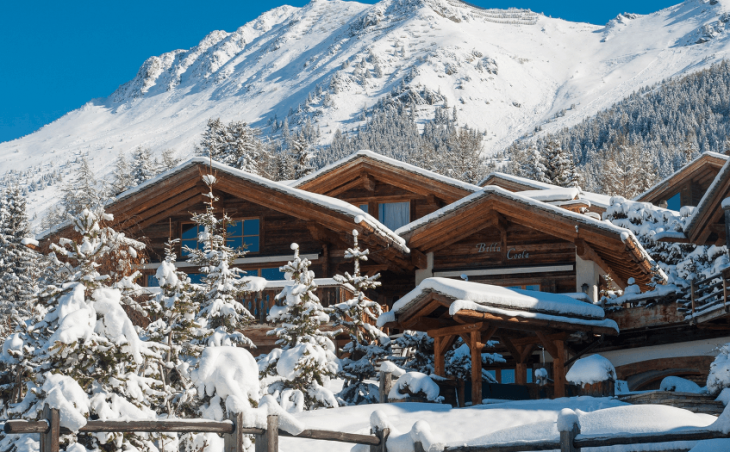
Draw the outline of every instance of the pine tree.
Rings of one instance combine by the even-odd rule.
[[[0,271],[3,279],[0,285],[0,296],[3,318],[11,321],[10,328],[15,328],[18,322],[31,317],[38,295],[39,287],[38,280],[40,276],[40,255],[26,245],[32,243],[38,244],[32,238],[26,212],[26,200],[21,194],[20,190],[17,186],[5,191],[2,201],[2,209],[0,213]]]
[[[176,167],[180,164],[181,160],[174,149],[168,148],[162,151],[162,160],[160,165],[157,171],[158,174]]]
[[[130,176],[134,187],[156,176],[158,165],[153,158],[151,149],[140,146],[132,153]]]
[[[108,189],[104,181],[97,181],[87,159],[82,157],[79,169],[75,178],[65,184],[62,189],[63,195],[61,203],[64,209],[64,217],[71,218],[80,215],[86,208],[97,213],[101,211],[109,196]]]
[[[294,259],[280,270],[286,273],[286,281],[291,281],[276,298],[277,306],[272,307],[267,320],[281,324],[267,334],[279,337],[276,343],[279,348],[274,350],[264,360],[269,375],[282,377],[280,381],[269,386],[269,392],[278,395],[280,404],[292,411],[338,406],[335,396],[323,386],[329,379],[335,377],[339,369],[331,333],[322,332],[319,327],[330,320],[315,293],[317,286],[314,280],[314,272],[308,269],[311,263],[308,259],[300,257],[298,244],[293,243]]]
[[[235,120],[225,126],[219,119],[211,119],[200,143],[197,148],[200,155],[207,156],[220,163],[254,174],[272,178],[267,170],[270,165],[271,157],[266,147],[258,137],[261,132],[257,129],[252,128],[245,122]]]
[[[373,324],[382,313],[382,309],[376,302],[366,299],[365,291],[380,287],[379,274],[370,277],[360,274],[360,263],[368,260],[369,250],[359,249],[357,230],[353,230],[354,246],[346,250],[345,258],[354,260],[354,271],[352,275],[346,272],[344,276],[338,274],[335,278],[340,282],[348,284],[354,288],[353,298],[333,306],[336,326],[343,326],[351,339],[341,350],[349,356],[342,361],[342,371],[340,375],[346,382],[339,396],[348,404],[374,403],[377,397],[371,386],[364,381],[375,376],[375,363],[389,354],[389,338]]]
[[[200,294],[197,301],[201,304],[197,320],[201,325],[215,331],[209,341],[209,345],[231,345],[235,343],[254,348],[253,342],[238,331],[255,320],[249,311],[238,301],[244,294],[253,291],[250,287],[251,280],[243,276],[244,272],[238,268],[232,266],[235,260],[244,256],[246,251],[229,247],[226,243],[227,226],[232,225],[231,219],[224,212],[221,219],[216,218],[214,204],[218,199],[213,192],[213,186],[216,182],[216,177],[210,174],[202,176],[208,188],[205,212],[193,214],[192,221],[199,227],[198,241],[200,245],[194,249],[186,246],[182,249],[190,256],[187,261],[199,268],[203,276]]]
[[[314,172],[315,168],[311,165],[311,161],[314,156],[310,149],[309,144],[303,134],[299,134],[292,140],[291,147],[291,153],[294,164],[294,178],[299,179],[308,175]]]
[[[12,346],[16,361],[22,354],[29,379],[24,382],[28,389],[20,403],[9,405],[9,416],[36,420],[46,402],[61,409],[62,426],[77,430],[88,418],[117,419],[154,419],[164,400],[164,386],[151,363],[161,361],[161,356],[154,344],[142,342],[121,305],[121,292],[109,286],[110,277],[99,273],[100,262],[108,258],[118,234],[98,222],[112,218],[102,212],[99,217],[86,208],[74,220],[75,231],[82,237],[80,241],[63,238],[51,248],[64,259],[69,270],[62,289],[55,291],[45,303],[39,306],[39,321],[14,335]],[[101,449],[108,451],[134,450],[154,452],[158,450],[149,435],[106,433],[91,435],[72,434],[61,436],[62,445],[78,443],[90,450]],[[15,439],[7,437],[0,441],[4,450],[13,450]],[[3,353],[3,363],[12,359]]]
[[[115,162],[115,167],[113,173],[114,180],[111,186],[113,195],[118,195],[134,185],[134,181],[131,173],[131,169],[124,152],[121,152],[118,156]]]
[[[179,239],[169,239],[165,247],[165,258],[155,274],[161,290],[156,296],[153,302],[156,306],[155,310],[159,318],[150,324],[147,329],[149,340],[163,344],[168,348],[160,372],[166,385],[171,386],[170,397],[166,402],[167,413],[172,415],[195,416],[196,412],[195,399],[195,389],[189,379],[188,369],[194,367],[204,348],[205,340],[214,332],[204,327],[195,319],[199,309],[197,290],[191,283],[187,275],[175,267],[176,256],[175,251],[179,243]]]
[[[565,151],[559,142],[555,140],[551,140],[545,146],[542,151],[543,155],[543,161],[546,169],[544,182],[564,187],[568,187],[577,186],[578,179],[574,162],[571,155]]]
[[[476,131],[465,128],[453,132],[449,139],[449,146],[450,154],[447,158],[446,164],[448,168],[448,175],[455,178],[474,184],[478,183],[483,175],[482,164],[481,157],[480,159],[482,135]],[[456,110],[454,109],[452,122],[456,120]]]

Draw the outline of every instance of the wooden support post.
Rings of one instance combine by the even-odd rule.
[[[553,356],[553,368],[554,394],[555,398],[565,397],[565,386],[566,382],[565,375],[565,369],[566,353],[564,341],[560,340],[557,340],[553,342],[556,349],[556,356]]]
[[[224,434],[224,452],[244,452],[243,435],[240,430],[244,427],[243,422],[243,413],[238,413],[231,419],[234,424],[234,428],[233,432]]]
[[[379,400],[380,403],[388,403],[388,395],[393,385],[392,374],[391,372],[380,371],[380,377]]]
[[[695,320],[694,321],[695,309],[695,284],[693,279],[690,284],[691,284],[690,289],[691,304],[692,316],[690,322],[690,324],[694,324]]]
[[[525,385],[527,382],[527,364],[523,362],[516,363],[515,376],[515,383],[518,385]]]
[[[573,429],[569,431],[560,431],[560,438],[561,452],[580,452],[582,449],[574,447],[574,441],[577,435],[580,434],[580,429],[578,425],[573,425]]]
[[[434,338],[434,370],[436,375],[441,376],[445,376],[445,353],[442,349],[442,342],[447,338],[440,336]]]
[[[477,405],[482,403],[482,368],[481,347],[482,345],[479,340],[481,337],[481,331],[473,331],[469,333],[469,346],[471,354],[472,373],[472,405]]]
[[[379,429],[371,429],[371,433],[378,437],[379,441],[380,440],[378,445],[370,445],[370,452],[387,452],[387,440],[389,436],[390,430],[389,428],[385,428],[381,430]]]
[[[267,428],[263,435],[255,435],[255,452],[278,452],[278,437],[279,423],[278,416],[270,415],[267,418]]]
[[[60,415],[58,409],[52,409],[47,405],[45,405],[43,411],[42,416],[48,423],[49,427],[46,433],[40,433],[40,452],[59,452],[60,448],[59,444],[60,432]]]
[[[728,310],[727,304],[728,298],[728,293],[727,280],[725,277],[724,273],[722,274],[723,292],[723,306],[725,311],[727,312]]]

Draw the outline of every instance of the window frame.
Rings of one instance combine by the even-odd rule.
[[[263,217],[250,216],[252,217],[235,217],[230,219],[233,223],[240,221],[245,222],[241,229],[242,235],[232,237],[241,237],[243,243],[245,243],[245,237],[259,237],[259,242],[258,251],[247,251],[247,254],[262,254],[262,229]],[[244,230],[246,220],[258,220],[259,224],[258,235],[245,235]],[[179,256],[183,258],[183,252],[184,240],[182,236],[183,234],[183,228],[187,225],[196,224],[191,221],[180,222],[179,234],[180,242]],[[226,226],[226,234],[224,238],[227,242],[229,238],[227,231],[228,226]],[[196,238],[196,243],[198,243]],[[187,239],[188,242],[190,239]]]

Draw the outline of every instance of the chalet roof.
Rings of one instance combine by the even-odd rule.
[[[391,182],[404,185],[408,189],[412,185],[420,184],[426,181],[426,186],[432,188],[440,187],[442,191],[448,193],[453,200],[458,199],[470,193],[478,191],[480,187],[450,177],[441,175],[410,164],[399,161],[368,150],[362,150],[335,162],[295,182],[292,186],[303,190],[327,193],[331,187],[344,184],[349,181],[342,174],[360,165],[369,164],[381,170],[398,173],[402,176]]]
[[[423,252],[450,244],[474,232],[476,225],[498,221],[499,214],[513,221],[575,243],[577,247],[588,254],[592,260],[613,276],[624,282],[633,276],[643,287],[649,283],[654,262],[631,231],[614,225],[606,221],[602,221],[515,193],[496,186],[487,186],[480,191],[442,208],[398,229],[396,233],[408,240],[408,245]],[[440,226],[450,223],[446,228]]]
[[[404,240],[373,217],[347,202],[294,188],[212,161],[212,170],[217,174],[218,182],[214,188],[238,193],[242,197],[296,217],[314,221],[325,216],[337,223],[339,228],[350,232],[357,224],[404,254],[409,252]],[[106,205],[106,210],[115,216],[115,223],[121,223],[130,218],[139,223],[151,221],[173,208],[183,209],[203,199],[199,196],[208,189],[201,186],[200,174],[209,168],[209,159],[202,157],[195,157],[145,182],[122,193]],[[40,240],[63,228],[63,226],[43,233],[38,237]],[[180,196],[187,204],[178,203],[174,196]]]
[[[724,214],[722,207],[722,200],[727,197],[730,187],[730,160],[726,160],[723,166],[691,215],[687,222],[684,234],[691,243],[703,244],[711,232],[709,226],[714,223],[718,223]]]
[[[555,326],[572,327],[577,330],[594,329],[615,334],[619,332],[617,324],[612,320],[605,318],[604,310],[599,306],[579,301],[564,295],[558,294],[507,288],[481,283],[462,281],[446,278],[432,277],[424,280],[413,290],[398,300],[390,311],[378,318],[378,327],[389,323],[405,321],[409,317],[418,315],[419,304],[431,294],[441,295],[449,306],[449,316],[458,315],[462,310],[509,318],[520,318],[527,325],[532,321],[550,322]]]
[[[565,188],[552,184],[536,181],[522,177],[499,172],[492,172],[477,184],[481,187],[492,186],[497,186],[512,192],[531,192],[535,193],[534,199],[540,199],[537,195],[538,191],[553,190],[566,190]],[[590,201],[591,205],[598,207],[604,210],[610,206],[610,196],[580,190],[579,198]],[[534,197],[530,194],[524,193],[530,197]]]
[[[636,196],[634,200],[639,201],[656,203],[663,196],[668,196],[670,191],[683,182],[696,176],[700,173],[710,171],[719,171],[722,166],[727,162],[730,157],[726,155],[714,152],[705,152],[689,163],[671,175],[656,184],[643,193]]]

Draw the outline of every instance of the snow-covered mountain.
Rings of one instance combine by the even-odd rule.
[[[232,33],[213,31],[191,50],[178,50],[147,59],[135,77],[106,98],[93,100],[28,136],[0,144],[0,171],[17,170],[28,183],[71,171],[78,156],[88,154],[98,175],[109,175],[116,155],[144,144],[158,153],[167,148],[177,149],[183,157],[191,154],[209,118],[242,119],[270,133],[270,119],[287,117],[291,126],[311,118],[321,129],[321,143],[327,143],[335,130],[358,126],[361,111],[406,83],[412,94],[426,98],[437,92],[458,109],[460,122],[487,132],[485,152],[498,150],[540,128],[544,133],[571,125],[627,96],[637,88],[706,67],[730,53],[730,0],[691,0],[649,15],[621,14],[604,26],[569,22],[521,10],[482,10],[454,0],[384,0],[374,5],[334,0],[315,0],[301,8],[283,6],[270,11]],[[32,212],[41,212],[57,200],[57,186],[40,182],[29,203]],[[431,118],[434,106],[424,101],[419,115]]]

